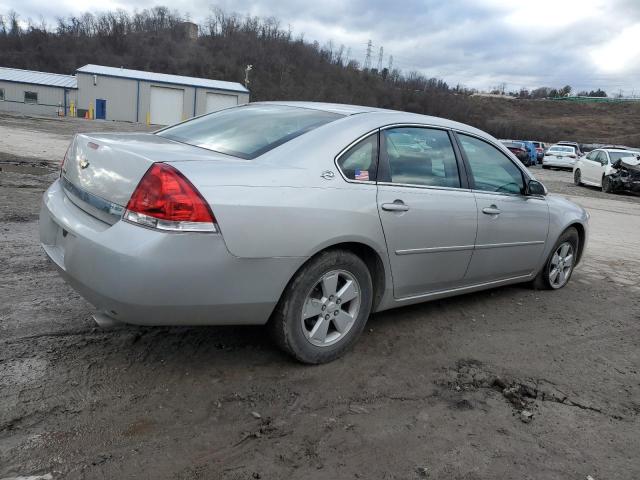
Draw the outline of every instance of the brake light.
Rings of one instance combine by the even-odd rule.
[[[216,220],[207,203],[191,182],[172,166],[162,163],[154,163],[140,181],[127,205],[124,217],[127,221],[149,227],[168,231],[217,232]]]
[[[574,154],[570,154],[569,156],[570,158],[574,158],[574,159],[578,157]]]

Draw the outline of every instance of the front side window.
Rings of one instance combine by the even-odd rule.
[[[448,133],[442,130],[416,127],[399,127],[383,131],[385,150],[389,165],[391,182],[402,184],[457,188],[461,186],[455,154]]]
[[[602,151],[600,151],[598,155],[597,160],[602,165],[606,165],[608,162],[608,158],[606,152]]]
[[[345,152],[338,160],[338,165],[343,174],[349,179],[360,181],[375,181],[377,172],[378,144],[378,134],[373,134],[362,140]]]
[[[479,139],[467,135],[459,134],[459,139],[468,161],[475,189],[483,191],[503,193],[523,194],[525,190],[524,179],[521,171],[505,154],[490,144]]]
[[[160,136],[191,145],[200,147],[221,153],[245,159],[253,159],[311,130],[343,117],[341,114],[313,109],[276,105],[261,105],[257,104],[223,110],[196,118],[165,129],[157,133]]]
[[[37,92],[31,92],[25,91],[24,94],[24,103],[35,104],[37,104],[38,100],[38,96]]]

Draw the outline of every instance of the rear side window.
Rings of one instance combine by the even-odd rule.
[[[351,180],[362,181],[375,181],[377,172],[378,144],[378,134],[373,134],[362,140],[345,152],[338,160],[338,165],[344,176]]]
[[[458,188],[461,186],[455,154],[448,133],[442,130],[416,127],[400,127],[383,130],[385,151],[389,166],[391,182],[401,184]]]
[[[490,192],[519,194],[524,193],[524,179],[521,171],[508,157],[499,150],[488,143],[474,137],[459,134],[460,142],[468,161],[475,189]]]
[[[160,131],[158,135],[177,141],[245,159],[253,159],[311,130],[343,117],[341,114],[311,109],[276,105],[249,105],[241,107],[226,109],[179,124]]]

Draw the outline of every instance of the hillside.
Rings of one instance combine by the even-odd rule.
[[[0,65],[67,74],[88,63],[242,82],[246,65],[253,65],[249,87],[254,101],[279,99],[325,101],[369,105],[440,116],[472,124],[499,137],[528,138],[552,141],[562,138],[586,142],[612,142],[640,146],[640,104],[577,104],[546,100],[512,100],[471,96],[467,89],[449,86],[445,81],[426,77],[414,72],[362,70],[356,62],[346,57],[345,48],[308,42],[301,36],[295,37],[272,18],[241,17],[215,9],[201,26],[197,39],[191,39],[186,33],[181,15],[163,6],[129,15],[122,11],[60,19],[54,29],[44,25],[21,28],[18,15],[0,16]]]

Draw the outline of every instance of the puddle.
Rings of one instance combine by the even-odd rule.
[[[16,164],[0,163],[0,172],[8,172],[25,174],[34,175],[47,175],[53,172],[53,170],[45,167],[28,165],[29,164]]]

